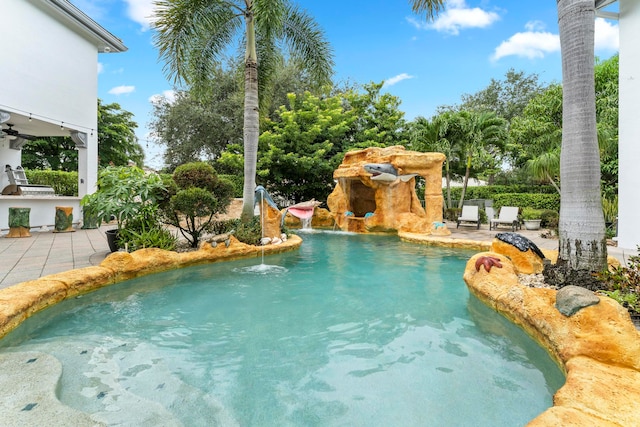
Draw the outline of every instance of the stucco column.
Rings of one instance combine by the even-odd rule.
[[[93,131],[93,135],[89,134],[87,136],[87,148],[78,148],[78,193],[79,197],[83,197],[85,194],[92,193],[96,190],[96,186],[98,169],[98,150],[97,131]]]
[[[443,221],[443,206],[442,183],[442,162],[436,162],[434,161],[429,169],[427,174],[421,176],[425,179],[425,210],[427,218],[430,223]]]
[[[635,0],[620,0],[619,5],[619,36],[620,42],[619,53],[619,180],[618,227],[618,246],[624,248],[635,250],[640,243],[640,200],[637,196],[640,185],[640,174],[636,167],[640,162],[640,120],[638,120],[638,105],[640,98],[640,54],[637,48],[637,42],[640,38],[640,2]]]

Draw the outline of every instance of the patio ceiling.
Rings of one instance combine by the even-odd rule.
[[[40,137],[53,136],[70,136],[69,128],[60,123],[55,124],[40,120],[32,116],[30,120],[30,115],[24,115],[10,112],[10,117],[6,122],[2,123],[2,129],[8,129],[7,123],[13,125],[12,129],[22,134]]]

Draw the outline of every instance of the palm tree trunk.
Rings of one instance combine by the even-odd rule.
[[[571,269],[595,271],[606,268],[606,246],[605,231],[600,192],[600,164],[596,128],[594,70],[594,32],[595,6],[593,0],[557,0],[558,17],[562,59],[563,89],[563,126],[560,171],[562,187],[559,226],[559,262],[566,262]]]
[[[469,154],[467,157],[467,162],[464,180],[463,183],[462,191],[461,192],[461,196],[458,207],[460,210],[463,206],[464,200],[466,193],[470,171],[472,157]]]
[[[450,171],[448,158],[446,161],[445,159],[446,180],[447,201],[447,208],[452,208],[451,192],[450,183]]]
[[[244,110],[244,170],[243,203],[241,218],[243,222],[247,222],[252,219],[254,211],[254,204],[256,181],[255,183],[256,172],[259,129],[258,94],[258,77],[257,58],[255,38],[255,27],[252,13],[248,13],[246,17],[246,40],[245,67],[245,87]],[[252,10],[252,1],[247,1],[247,10]]]

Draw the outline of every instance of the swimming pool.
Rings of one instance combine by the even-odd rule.
[[[551,395],[564,383],[564,377],[545,351],[515,326],[470,295],[461,277],[464,266],[473,252],[435,248],[399,242],[395,237],[333,233],[303,234],[304,242],[299,251],[266,257],[267,266],[259,267],[255,259],[193,267],[131,280],[58,305],[28,320],[0,343],[4,351],[38,350],[56,356],[65,366],[58,395],[65,404],[92,414],[94,419],[113,425],[162,425],[323,426],[341,425],[358,426],[522,425],[552,405]]]

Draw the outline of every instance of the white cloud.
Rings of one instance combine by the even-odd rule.
[[[406,73],[402,73],[400,74],[395,76],[387,79],[384,81],[383,87],[389,87],[394,85],[398,83],[403,80],[410,79],[414,77]]]
[[[154,0],[123,0],[128,4],[127,10],[127,14],[133,21],[138,23],[142,26],[142,30],[144,31],[148,30],[153,20],[155,6],[153,5]]]
[[[502,42],[494,51],[491,60],[496,61],[504,57],[511,56],[517,56],[532,59],[541,58],[549,53],[560,52],[560,44],[559,35],[543,31],[545,26],[539,21],[531,21],[524,26],[527,31],[516,33],[507,40]],[[605,50],[614,51],[618,49],[619,45],[619,31],[618,26],[607,21],[601,18],[596,18],[595,23],[595,50]]]
[[[135,91],[135,86],[131,86],[123,85],[122,86],[118,86],[113,88],[108,91],[109,94],[116,95],[120,95],[127,94],[131,93]]]
[[[507,41],[503,41],[495,50],[491,58],[494,62],[506,56],[517,56],[531,59],[542,58],[545,54],[560,51],[560,43],[558,35],[547,32],[524,32],[517,33],[510,37]]]
[[[529,32],[541,32],[545,30],[546,27],[543,21],[535,20],[534,21],[530,21],[525,24],[525,29]]]
[[[100,74],[104,71],[104,65],[100,62],[98,62],[97,65],[97,73]]]
[[[407,21],[419,29],[435,29],[436,31],[443,32],[454,35],[458,35],[461,30],[469,28],[486,28],[501,18],[497,13],[484,10],[478,7],[471,8],[466,5],[465,0],[451,0],[446,3],[447,9],[437,16],[433,23],[427,23],[419,21],[412,17],[406,17]]]
[[[150,97],[149,96],[149,101],[153,104],[160,101],[163,98],[167,100],[167,102],[172,103],[175,101],[176,97],[176,92],[173,90],[166,90],[159,94],[155,94]]]
[[[619,28],[617,24],[612,24],[608,21],[602,18],[596,18],[595,23],[595,51],[603,50],[616,51],[619,49]]]

